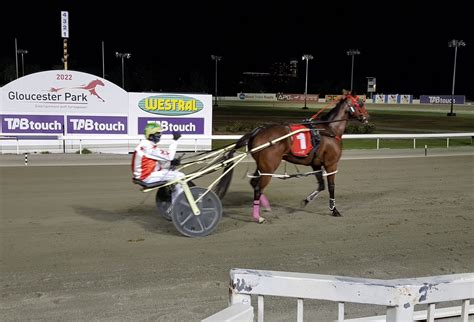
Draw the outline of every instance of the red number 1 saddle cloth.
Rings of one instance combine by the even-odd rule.
[[[300,132],[295,134],[291,136],[292,143],[291,147],[291,151],[294,156],[303,157],[307,156],[308,154],[313,148],[310,131],[306,131],[304,132]],[[299,124],[290,125],[290,131],[293,132],[302,129],[307,129],[307,127],[303,125]]]

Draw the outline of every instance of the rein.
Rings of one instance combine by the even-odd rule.
[[[351,120],[348,118],[344,118],[346,119],[341,119],[326,121],[316,121],[302,122],[302,124],[306,124],[311,123],[316,125],[321,124],[326,124],[336,122],[347,121]]]
[[[315,114],[309,118],[312,120],[316,120],[320,113],[324,111],[326,109],[334,104],[334,102],[331,102],[331,103],[325,106]],[[360,110],[360,106],[358,102],[357,101],[357,96],[355,97],[351,95],[347,96],[347,98],[351,100],[351,101],[357,109],[358,110]],[[335,105],[337,105],[342,99],[342,97],[341,97],[336,101]],[[322,121],[321,123],[326,122],[324,123],[329,123],[332,121],[328,122]]]
[[[215,148],[209,151],[206,151],[188,156],[189,157],[184,157],[184,153],[182,158],[180,158],[180,160],[184,160],[193,158],[193,159],[200,156],[205,155],[206,157],[202,159],[206,159],[210,158],[209,154],[210,155],[212,156],[223,151],[225,151],[224,152],[229,150],[235,146],[235,143],[233,143],[226,146],[219,148]],[[193,161],[189,163],[194,163],[194,161]],[[181,164],[184,165],[185,163]]]
[[[307,122],[302,124],[305,124],[310,123],[315,125],[322,124],[327,124],[337,122],[349,121],[351,119],[349,118],[343,118],[345,119],[340,119],[327,121],[323,121]],[[324,129],[318,129],[317,127],[314,129],[321,131],[320,134],[324,136],[333,138],[340,142],[342,142],[342,136],[338,136],[333,133],[332,134],[328,134],[325,132],[320,130],[326,130]]]
[[[333,102],[331,102],[331,103],[325,106],[319,111],[317,113],[310,117],[310,119],[314,120],[317,119],[318,115],[322,112],[329,107],[333,105]],[[337,104],[337,103],[340,99],[336,102],[336,106]]]

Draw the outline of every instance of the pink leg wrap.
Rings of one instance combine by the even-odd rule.
[[[260,216],[260,201],[256,200],[256,202],[254,199],[253,206],[253,218],[257,221],[259,220]]]
[[[261,205],[267,210],[271,210],[270,204],[268,198],[263,194],[261,194],[260,199]]]

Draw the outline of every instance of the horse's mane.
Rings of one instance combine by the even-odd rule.
[[[346,101],[346,98],[339,100],[335,107],[333,108],[323,115],[322,115],[320,119],[324,121],[332,120],[334,117],[338,112],[343,103]]]

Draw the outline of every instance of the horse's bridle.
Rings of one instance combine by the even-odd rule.
[[[363,117],[359,120],[364,123],[368,122],[367,121],[367,118],[364,113],[365,107],[361,107],[358,100],[358,97],[348,96],[348,98],[352,104],[350,105],[349,106],[349,111],[350,117],[353,117],[353,114],[357,113],[355,112],[357,111]]]

